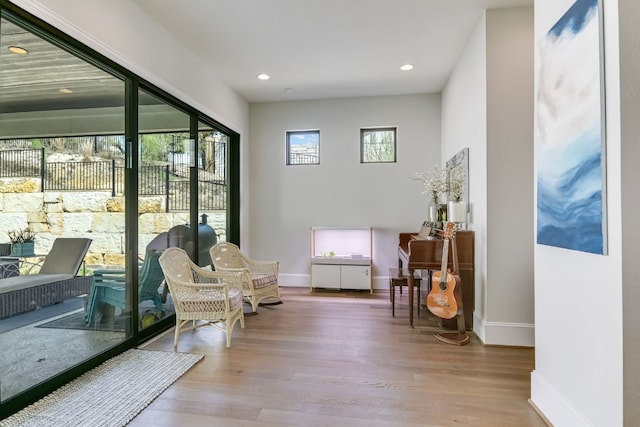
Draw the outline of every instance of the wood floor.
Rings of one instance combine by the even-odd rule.
[[[180,338],[178,351],[204,354],[205,358],[176,382],[131,422],[130,426],[332,426],[483,426],[547,426],[528,403],[530,392],[530,373],[534,367],[534,349],[482,346],[475,335],[468,345],[460,347],[439,342],[432,335],[438,328],[424,309],[413,330],[408,326],[407,295],[396,296],[396,317],[392,318],[388,293],[311,293],[305,288],[282,288],[284,304],[260,307],[256,316],[245,316],[245,329],[235,326],[231,349],[226,349],[223,332],[211,326],[184,333]],[[172,351],[173,330],[144,347],[148,349]]]

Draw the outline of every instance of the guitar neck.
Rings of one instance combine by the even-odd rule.
[[[447,276],[446,278],[447,272],[448,257],[449,247],[449,239],[445,239],[443,245],[443,251],[441,265],[441,280],[445,282],[447,281]]]
[[[443,232],[444,239],[442,259],[441,268],[441,277],[444,282],[448,281],[447,280],[447,270],[449,247],[450,241],[453,237],[455,233],[455,223],[448,222],[445,229]]]

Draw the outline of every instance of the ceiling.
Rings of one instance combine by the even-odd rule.
[[[187,0],[132,0],[170,33],[173,37],[212,67],[218,76],[249,102],[256,102],[440,92],[485,9],[533,6],[533,0]],[[258,73],[267,73],[272,77],[264,82],[256,78]],[[410,71],[400,71],[400,65],[411,63],[415,68]]]

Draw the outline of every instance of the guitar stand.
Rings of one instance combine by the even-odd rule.
[[[465,330],[465,326],[464,313],[457,315],[458,332],[438,332],[433,335],[438,340],[447,344],[462,346],[470,342],[470,338]]]
[[[461,346],[470,342],[470,338],[466,331],[464,312],[462,305],[461,285],[453,290],[459,292],[459,298],[458,311],[456,316],[457,318],[457,324],[458,332],[438,332],[434,334],[435,338],[443,343]],[[457,251],[457,246],[454,238],[451,239],[453,257],[454,271],[458,273],[459,269]]]

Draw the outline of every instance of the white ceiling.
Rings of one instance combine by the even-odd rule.
[[[532,6],[532,0],[133,0],[179,41],[212,66],[216,74],[249,102],[254,102],[440,92],[485,9]],[[409,62],[416,67],[411,71],[401,71],[399,66]],[[259,73],[268,73],[272,79],[263,82],[255,77]]]

